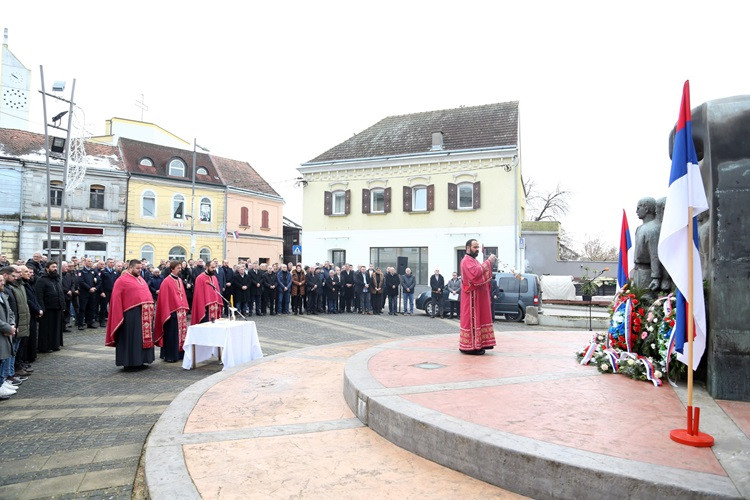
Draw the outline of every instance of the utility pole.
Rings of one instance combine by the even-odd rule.
[[[197,139],[194,137],[194,142],[192,162],[192,178],[191,209],[191,219],[190,242],[190,259],[193,259],[196,247],[196,239],[194,230],[195,214],[195,192],[196,172],[197,148],[199,148],[205,152],[209,152],[209,150],[197,144]]]

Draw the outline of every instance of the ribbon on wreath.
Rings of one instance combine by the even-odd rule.
[[[613,373],[617,372],[617,371],[619,367],[618,356],[614,349],[607,349],[603,351],[607,356],[613,369]]]
[[[630,337],[631,333],[632,309],[632,302],[629,298],[625,304],[624,329],[624,333],[627,350],[629,352],[631,352],[631,341]]]
[[[595,351],[598,344],[594,341],[592,340],[587,348],[581,361],[580,362],[581,365],[587,365],[590,361]]]
[[[665,369],[668,382],[674,387],[677,387],[677,384],[673,381],[671,379],[669,375],[669,371],[671,358],[674,351],[675,345],[675,329],[674,327],[670,330],[669,337],[667,347]]]
[[[659,387],[662,385],[662,381],[654,376],[654,370],[653,365],[649,359],[642,356],[638,356],[638,360],[642,363],[645,369],[647,379],[652,382],[654,386]]]

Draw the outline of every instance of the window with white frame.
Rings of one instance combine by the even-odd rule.
[[[51,181],[49,187],[50,191],[49,193],[51,206],[61,206],[62,202],[63,190],[63,183],[60,181]]]
[[[462,183],[458,185],[457,193],[458,201],[457,205],[458,209],[471,209],[474,207],[473,198],[473,183]]]
[[[150,263],[154,263],[154,247],[149,244],[144,244],[141,248],[140,252],[140,256],[141,260],[146,259]]]
[[[95,209],[104,209],[104,196],[105,190],[104,186],[100,185],[91,185],[90,190],[90,208]]]
[[[346,199],[344,191],[336,191],[332,193],[333,199],[333,208],[332,215],[344,215],[345,213]]]
[[[174,219],[183,220],[185,217],[185,198],[180,194],[174,194],[172,201],[172,218]]]
[[[412,188],[412,211],[427,211],[427,186],[416,186]]]
[[[209,248],[205,247],[203,247],[202,249],[201,247],[199,254],[199,258],[203,260],[206,264],[206,267],[208,264],[211,260],[211,252]]]
[[[156,196],[154,192],[150,190],[146,190],[142,195],[141,202],[141,217],[152,218],[156,217]]]
[[[202,222],[210,222],[212,215],[212,204],[210,198],[205,197],[200,200],[199,214],[200,218],[198,219]]]
[[[168,173],[170,176],[185,177],[186,165],[184,161],[179,158],[174,158],[169,161],[168,166]]]
[[[371,189],[371,213],[385,213],[385,193],[384,189]]]
[[[168,256],[168,260],[179,260],[181,261],[186,260],[186,252],[184,248],[180,246],[175,246],[170,249]]]

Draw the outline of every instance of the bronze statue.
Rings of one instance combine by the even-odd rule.
[[[655,222],[658,227],[658,233],[660,234],[666,202],[666,196],[656,200],[656,213]],[[661,283],[660,288],[662,291],[667,292],[671,291],[673,284],[668,272],[660,262]]]

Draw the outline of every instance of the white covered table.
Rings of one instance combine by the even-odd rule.
[[[225,369],[263,357],[254,321],[239,321],[217,320],[214,324],[210,322],[189,326],[184,345],[184,357],[182,367],[186,369],[195,368],[196,363],[207,360],[216,354],[222,361]]]

